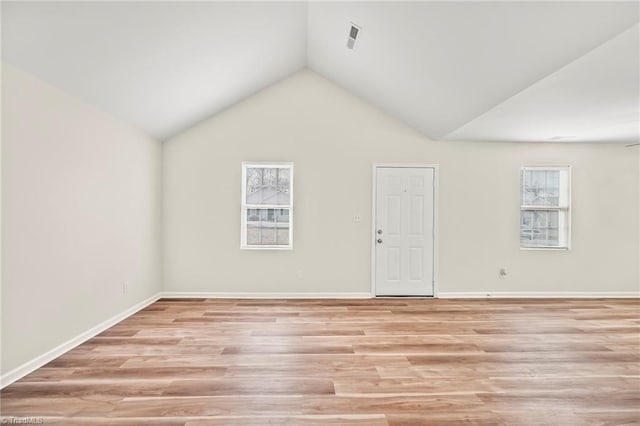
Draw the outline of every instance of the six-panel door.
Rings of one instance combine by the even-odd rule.
[[[375,278],[375,291],[377,296],[433,296],[434,292],[434,168],[426,167],[376,167],[376,179]]]

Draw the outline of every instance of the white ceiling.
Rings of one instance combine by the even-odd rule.
[[[618,100],[609,105],[592,105],[600,102],[597,95],[589,97],[590,104],[581,103],[589,96],[578,93],[579,99],[573,99],[565,86],[576,96],[572,80],[537,90],[537,99],[522,99],[534,102],[525,113],[534,113],[530,120],[538,130],[534,133],[519,130],[509,121],[515,113],[508,105],[475,126],[473,120],[616,36],[638,22],[638,3],[570,2],[502,2],[328,3],[311,2],[309,6],[308,60],[311,68],[408,123],[433,138],[465,139],[540,141],[556,135],[557,119],[569,121],[562,134],[579,135],[586,133],[582,128],[572,128],[583,120],[598,120],[604,113],[617,114]],[[637,120],[638,90],[638,51],[636,38],[635,43],[619,43],[608,56],[617,60],[605,81],[599,81],[600,67],[590,71],[587,62],[582,69],[582,79],[606,85],[613,84],[626,105],[630,99],[635,104]],[[363,28],[354,52],[343,47],[350,20]],[[551,122],[536,120],[546,118],[547,96],[556,104],[551,107],[564,112]],[[460,136],[454,131],[467,123],[471,123]],[[582,88],[602,92],[600,86]],[[608,134],[599,134],[602,141],[609,141]],[[637,123],[633,138],[638,139]]]
[[[638,124],[639,110],[638,97],[640,80],[638,55],[630,53],[640,51],[639,34],[639,24],[626,31],[552,74],[542,79],[446,136],[450,140],[546,141],[551,140],[571,141],[575,140],[591,142],[606,141],[628,143],[638,142]],[[495,129],[501,129],[498,134]]]
[[[32,73],[60,88],[122,118],[161,140],[169,137],[306,66],[306,31],[307,3],[290,3],[136,2],[2,3],[2,59]]]
[[[148,2],[2,3],[2,59],[129,122],[156,137],[163,140],[306,66],[437,140],[638,142],[639,89],[638,2],[446,2],[200,2]],[[355,51],[345,48],[351,20],[362,27]]]

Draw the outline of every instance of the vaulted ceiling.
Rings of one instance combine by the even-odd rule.
[[[456,2],[73,2],[65,3],[2,2],[2,59],[164,140],[305,67],[311,69],[436,140],[635,143],[639,141],[640,65],[639,5],[635,2]],[[352,22],[362,27],[354,50],[347,49],[347,35]]]

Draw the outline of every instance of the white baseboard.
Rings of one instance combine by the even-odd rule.
[[[226,298],[249,299],[370,299],[372,295],[368,292],[277,292],[175,292],[167,291],[159,293],[161,298]]]
[[[60,356],[72,349],[116,324],[158,300],[160,296],[159,293],[108,319],[75,337],[10,371],[0,377],[0,389],[5,387],[16,381]]]
[[[159,293],[159,298],[211,298],[264,299],[369,299],[373,296],[367,292],[178,292],[167,291]],[[640,298],[640,292],[494,292],[489,291],[485,292],[439,292],[434,298]]]
[[[640,292],[496,292],[488,291],[486,292],[439,292],[438,297],[441,298],[640,298]]]

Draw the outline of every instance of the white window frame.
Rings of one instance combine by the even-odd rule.
[[[241,162],[242,169],[241,212],[241,241],[240,248],[244,250],[293,250],[293,221],[294,203],[293,198],[294,176],[293,162]],[[289,204],[285,205],[257,204],[246,204],[247,168],[278,168],[289,169],[290,176],[289,191]],[[246,240],[247,234],[247,211],[250,209],[289,209],[289,236],[287,245],[280,245],[276,244],[270,245],[249,245]]]
[[[520,213],[518,239],[521,250],[559,250],[563,251],[570,250],[571,246],[571,206],[572,202],[571,191],[571,183],[572,171],[570,165],[538,165],[534,166],[521,166],[520,171],[519,196],[520,202]],[[567,201],[566,206],[531,206],[522,204],[523,172],[531,170],[552,171],[565,171],[567,174]],[[522,211],[559,211],[559,217],[562,212],[566,219],[566,245],[558,246],[523,246],[521,239]]]

